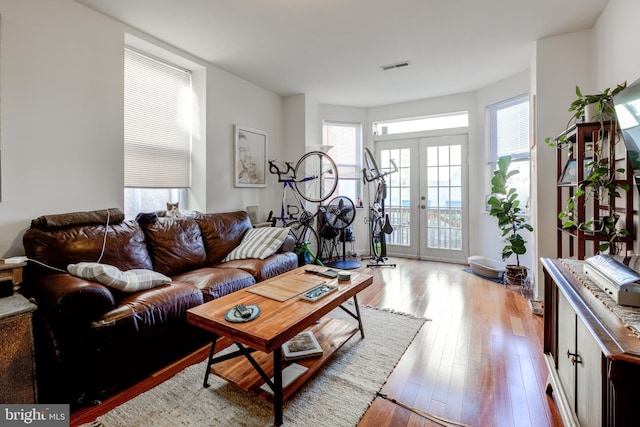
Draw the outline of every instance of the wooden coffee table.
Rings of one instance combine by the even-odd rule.
[[[309,286],[309,277],[319,277],[305,272],[307,268],[324,271],[326,267],[308,265],[188,310],[187,317],[189,322],[212,333],[212,345],[204,378],[204,387],[208,387],[208,374],[213,373],[247,391],[253,392],[262,398],[274,402],[274,424],[278,426],[283,423],[283,402],[311,376],[348,340],[359,331],[363,339],[364,332],[357,299],[357,294],[373,283],[372,275],[352,272],[350,281],[340,282],[336,279],[323,279],[327,284],[338,285],[338,289],[314,302],[307,301],[296,295],[282,301],[254,293],[263,289],[272,290],[279,299],[288,298],[277,293],[279,284],[297,282],[302,284],[301,289]],[[312,330],[323,349],[323,355],[288,362],[284,360],[281,347],[288,340],[308,328]],[[244,323],[233,323],[225,320],[225,313],[239,303],[259,306],[262,312],[258,318]],[[282,370],[289,364],[294,362],[309,369],[283,390],[282,384]],[[224,336],[234,341],[239,350],[214,358],[217,340]],[[339,306],[358,322],[356,323],[332,318],[326,315]],[[355,312],[342,305],[353,298]],[[265,383],[269,384],[272,394],[260,388]]]

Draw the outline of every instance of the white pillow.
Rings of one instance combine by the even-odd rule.
[[[163,285],[172,282],[170,278],[160,273],[151,270],[141,269],[134,269],[123,272],[113,265],[85,262],[75,264],[70,264],[67,268],[70,274],[92,281],[96,281],[104,285],[124,292],[135,292]]]
[[[248,230],[243,237],[241,243],[226,256],[223,261],[227,261],[243,259],[263,259],[275,253],[282,244],[289,232],[289,227],[282,228],[278,227],[265,227],[261,228],[253,228]]]

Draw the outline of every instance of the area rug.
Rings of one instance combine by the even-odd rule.
[[[468,268],[464,268],[463,271],[477,276],[486,280],[501,284],[504,284],[504,280],[501,278],[493,278],[477,274],[470,269]]]
[[[341,348],[324,367],[308,380],[306,384],[293,395],[284,407],[284,426],[324,426],[331,427],[356,425],[426,320],[403,314],[380,310],[368,307],[360,307],[366,338],[361,340],[359,332]],[[93,427],[146,426],[162,427],[185,426],[236,426],[259,427],[273,425],[273,406],[213,375],[209,377],[210,388],[203,388],[202,383],[206,361],[187,368],[170,379],[107,413],[91,423],[84,425]],[[332,317],[348,318],[341,309],[331,312]]]

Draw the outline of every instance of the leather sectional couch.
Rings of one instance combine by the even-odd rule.
[[[208,337],[201,331],[186,322],[186,311],[190,308],[278,275],[297,267],[299,261],[293,251],[293,239],[287,237],[275,253],[263,259],[241,259],[223,261],[228,254],[241,243],[243,236],[253,227],[245,211],[214,214],[199,214],[194,217],[174,218],[155,218],[151,221],[125,221],[121,210],[108,210],[37,218],[24,234],[23,243],[29,261],[21,291],[37,304],[36,321],[36,348],[40,403],[72,403],[99,400],[145,377],[149,374],[206,343]],[[97,282],[68,274],[67,269],[71,263],[98,262],[124,271],[141,269],[153,270],[171,278],[170,283],[144,290],[125,293]]]

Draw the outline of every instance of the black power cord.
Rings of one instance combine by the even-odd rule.
[[[470,427],[469,425],[449,420],[420,410],[407,405],[392,398],[388,397],[387,393],[382,392],[378,390],[377,396],[389,401],[399,406],[417,414],[430,420],[440,425],[447,427]]]

